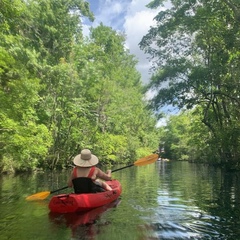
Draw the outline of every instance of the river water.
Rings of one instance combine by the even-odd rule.
[[[109,206],[105,206],[83,215],[79,214],[55,214],[49,213],[48,206],[50,196],[45,200],[34,202],[29,202],[24,199],[34,193],[46,190],[54,190],[65,186],[70,170],[58,172],[41,172],[33,174],[9,175],[1,176],[0,181],[0,240],[26,240],[31,239],[48,240],[52,239],[63,240],[67,239],[72,240],[77,239],[117,240],[190,239],[231,239],[235,240],[240,239],[240,173],[224,173],[220,169],[183,162],[159,162],[139,167],[132,167],[113,173],[113,177],[121,182],[123,190],[121,197]]]

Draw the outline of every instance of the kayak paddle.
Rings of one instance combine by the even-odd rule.
[[[61,190],[69,188],[67,187],[69,186],[64,186],[66,187],[63,187],[59,189],[51,191],[45,191],[37,193],[27,197],[26,200],[30,201],[39,200],[43,200],[49,196],[51,194],[57,192]]]
[[[136,161],[132,164],[129,165],[118,169],[112,170],[112,172],[115,172],[129,167],[136,166],[142,166],[153,163],[158,159],[159,155],[157,154],[151,154],[151,155],[144,157]],[[59,189],[51,191],[46,191],[37,193],[27,197],[26,200],[30,201],[39,200],[43,200],[45,199],[51,194],[68,188],[68,186],[66,186]]]
[[[134,162],[134,163],[124,167],[117,169],[111,171],[114,172],[130,167],[135,166],[142,166],[153,163],[154,162],[159,158],[159,155],[157,154],[151,154],[151,155],[144,157]]]

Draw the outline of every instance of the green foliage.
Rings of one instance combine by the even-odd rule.
[[[93,15],[90,11],[88,3],[82,0],[68,0],[70,1],[62,0],[57,1],[45,0],[28,0],[27,3],[28,11],[26,11],[22,22],[24,31],[22,31],[23,36],[28,39],[28,44],[35,48],[41,55],[43,61],[51,65],[57,64],[60,58],[65,58],[67,59],[71,51],[74,42],[82,39],[82,34],[81,17],[85,16],[92,20],[94,19]]]
[[[240,10],[238,1],[228,1],[224,0],[218,1],[213,0],[209,1],[202,0],[198,1],[191,1],[183,0],[177,1],[171,0],[172,8],[159,12],[156,17],[157,25],[151,28],[146,36],[144,36],[140,44],[142,48],[156,59],[156,71],[148,87],[150,89],[157,92],[152,101],[152,107],[158,111],[162,106],[170,104],[176,106],[180,109],[186,109],[199,108],[198,113],[201,114],[201,120],[208,129],[206,143],[211,145],[214,150],[215,159],[219,159],[224,164],[230,162],[233,166],[238,164],[240,154],[239,149],[240,136],[239,131],[239,77],[239,22]],[[161,4],[163,1],[154,1],[148,6],[154,8]]]
[[[188,133],[190,129],[190,120],[189,115],[185,114],[181,114],[177,115],[174,115],[170,117],[167,123],[167,127],[162,127],[163,130],[160,137],[162,143],[164,143],[164,151],[165,149],[164,157],[174,160],[188,160],[186,156],[188,156],[189,150],[188,144],[190,140],[190,136]]]
[[[155,130],[156,120],[152,113],[146,107],[146,103],[143,99],[143,87],[140,81],[140,75],[136,69],[136,60],[124,47],[124,37],[108,27],[102,25],[92,30],[89,39],[84,39],[82,35],[81,17],[85,16],[93,21],[93,16],[89,9],[89,5],[86,1],[72,0],[68,1],[64,0],[55,1],[45,0],[30,0],[26,1],[14,1],[12,5],[7,1],[1,1],[0,18],[0,100],[1,104],[0,113],[0,171],[16,170],[23,171],[38,168],[48,168],[65,167],[72,163],[72,157],[83,148],[89,148],[102,159],[102,163],[111,164],[118,162],[134,161],[137,157],[141,157],[156,148],[158,138]]]
[[[127,158],[128,157],[127,152],[128,148],[127,144],[127,140],[125,136],[118,135],[114,135],[110,133],[105,133],[103,134],[97,134],[96,139],[96,143],[94,147],[96,153],[99,157],[101,159],[101,163],[113,163],[117,161],[120,162],[124,162]]]
[[[12,169],[21,170],[28,170],[35,169],[39,164],[39,158],[43,158],[47,155],[48,149],[51,143],[51,139],[48,133],[47,128],[43,125],[37,125],[33,122],[29,122],[27,125],[23,126],[19,125],[11,120],[7,119],[3,119],[5,124],[1,124],[4,129],[4,132],[1,137],[1,142],[5,142],[2,152],[4,152],[4,159],[12,159],[11,166]],[[4,165],[2,171],[8,170]]]
[[[38,163],[38,157],[42,158],[46,155],[51,142],[51,138],[46,127],[47,126],[37,124],[37,117],[35,111],[34,106],[38,100],[37,93],[39,88],[38,79],[20,79],[8,82],[5,86],[0,88],[0,100],[2,104],[0,115],[0,126],[1,132],[0,141],[1,149],[0,151],[1,159],[8,158],[13,159],[12,168],[24,170],[28,170],[37,167]],[[1,170],[5,170],[4,165]]]

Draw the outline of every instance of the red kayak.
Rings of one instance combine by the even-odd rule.
[[[85,211],[105,205],[110,203],[117,199],[120,195],[122,191],[121,185],[119,181],[117,180],[114,180],[110,181],[105,182],[112,187],[113,190],[109,191],[94,193],[89,193],[77,194],[73,193],[69,194],[63,194],[57,195],[52,197],[49,203],[49,208],[51,212],[62,213],[80,212]]]

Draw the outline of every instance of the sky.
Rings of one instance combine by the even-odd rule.
[[[143,84],[149,83],[150,77],[150,70],[151,64],[147,58],[147,55],[139,48],[139,44],[143,36],[146,35],[150,27],[154,25],[154,18],[161,9],[153,10],[146,7],[146,5],[152,0],[87,0],[90,4],[90,9],[93,13],[95,17],[95,21],[90,25],[95,27],[102,23],[106,26],[110,27],[114,30],[122,32],[126,35],[126,46],[130,51],[131,54],[135,55],[139,62],[137,65],[137,69],[141,74]],[[89,22],[83,22],[83,29],[85,34],[87,35],[89,26]]]

